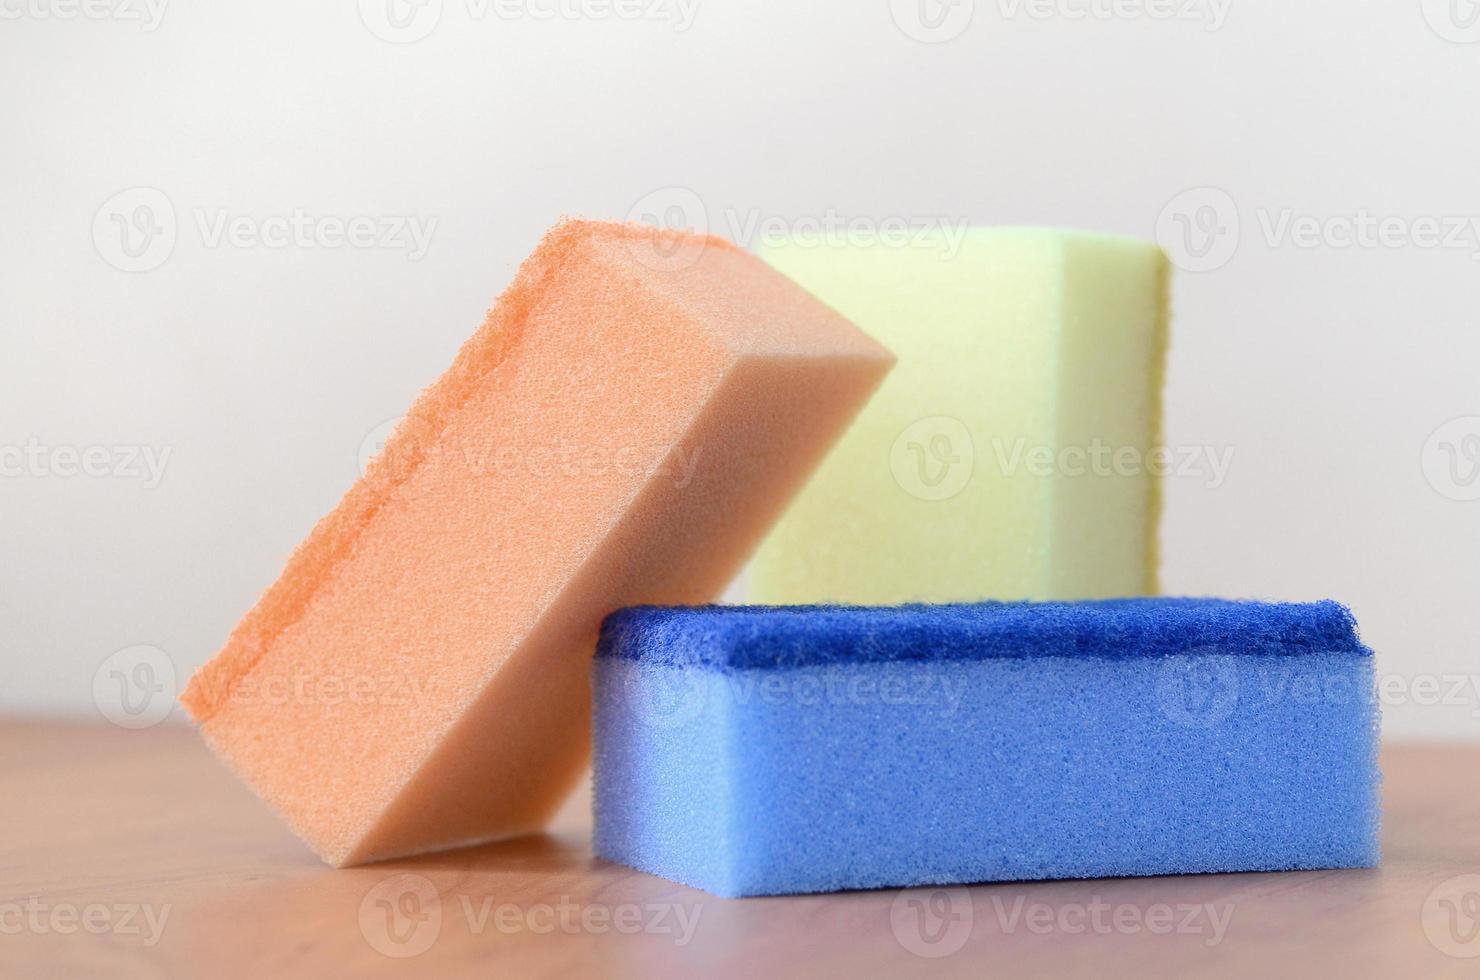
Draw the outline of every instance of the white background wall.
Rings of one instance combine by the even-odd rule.
[[[305,531],[353,480],[363,442],[442,369],[544,227],[563,211],[609,217],[697,199],[710,229],[741,238],[751,222],[843,218],[1085,226],[1162,239],[1184,266],[1217,268],[1178,276],[1167,410],[1170,442],[1235,451],[1221,486],[1200,475],[1168,482],[1164,582],[1169,592],[1293,598],[1338,597],[1352,605],[1388,679],[1387,732],[1403,736],[1480,737],[1480,499],[1480,442],[1480,419],[1480,396],[1480,124],[1480,29],[1466,0],[1106,0],[817,3],[621,0],[619,18],[600,0],[534,2],[321,3],[106,0],[72,20],[70,0],[0,0],[0,446],[31,447],[0,476],[0,711],[93,713],[94,670],[118,650],[145,643],[165,651],[183,677],[213,652]],[[397,217],[435,223],[424,257],[402,247],[262,246],[251,236],[296,211],[313,218]],[[129,219],[150,203],[161,234],[133,261],[113,216]],[[1390,219],[1381,236],[1339,248],[1362,216]],[[131,450],[165,464],[158,482],[124,464]],[[243,219],[236,242],[211,235],[222,219]],[[1442,442],[1474,453],[1449,474]],[[86,476],[64,448],[94,449]]]

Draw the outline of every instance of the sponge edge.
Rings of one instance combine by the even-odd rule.
[[[538,830],[578,776],[589,751],[589,658],[601,616],[627,602],[700,602],[715,596],[893,362],[885,350],[760,261],[722,240],[627,225],[572,220],[550,230],[446,373],[420,397],[367,472],[294,553],[280,577],[231,635],[219,656],[196,673],[182,699],[213,750],[331,864],[354,864]]]
[[[860,888],[1032,879],[1373,866],[1378,862],[1377,727],[1371,652],[1358,639],[1350,614],[1337,603],[1277,604],[1147,598],[1089,603],[857,609],[627,609],[607,619],[594,666],[596,854],[728,897]]]

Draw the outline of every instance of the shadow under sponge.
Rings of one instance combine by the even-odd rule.
[[[728,897],[862,888],[1014,880],[1375,866],[1378,859],[1377,717],[1372,652],[1360,642],[1352,615],[1337,602],[1290,604],[1203,599],[1149,598],[1069,603],[996,603],[888,607],[634,607],[614,613],[603,624],[594,671],[595,848],[597,855]]]

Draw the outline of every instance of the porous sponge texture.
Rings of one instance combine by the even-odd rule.
[[[904,245],[821,244],[803,240],[768,243],[761,256],[896,352],[900,363],[759,549],[748,576],[750,600],[767,603],[973,601],[988,598],[1072,599],[1155,593],[1159,484],[1150,452],[1160,441],[1161,385],[1167,338],[1168,263],[1156,246],[1131,239],[1052,229],[975,228],[942,230]]]
[[[330,863],[345,865],[536,830],[558,804],[588,757],[589,656],[601,616],[628,601],[696,602],[713,598],[892,362],[886,351],[754,258],[719,239],[606,223],[570,221],[549,231],[445,374],[419,398],[365,475],[295,552],[281,576],[182,697],[210,745]]]
[[[616,614],[604,626],[595,667],[595,849],[600,856],[727,896],[1005,880],[1373,866],[1378,860],[1377,726],[1371,657],[1346,610],[1336,603],[1278,604],[1138,598],[1119,602],[856,609],[639,609]]]

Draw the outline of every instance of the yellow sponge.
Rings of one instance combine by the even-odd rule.
[[[752,600],[769,603],[946,601],[991,598],[1063,599],[1148,594],[1157,590],[1156,532],[1159,508],[1161,385],[1166,346],[1168,263],[1157,247],[1135,240],[1069,231],[977,228],[892,247],[791,240],[762,247],[761,256],[895,352],[899,364],[764,542],[751,567],[748,587]]]

